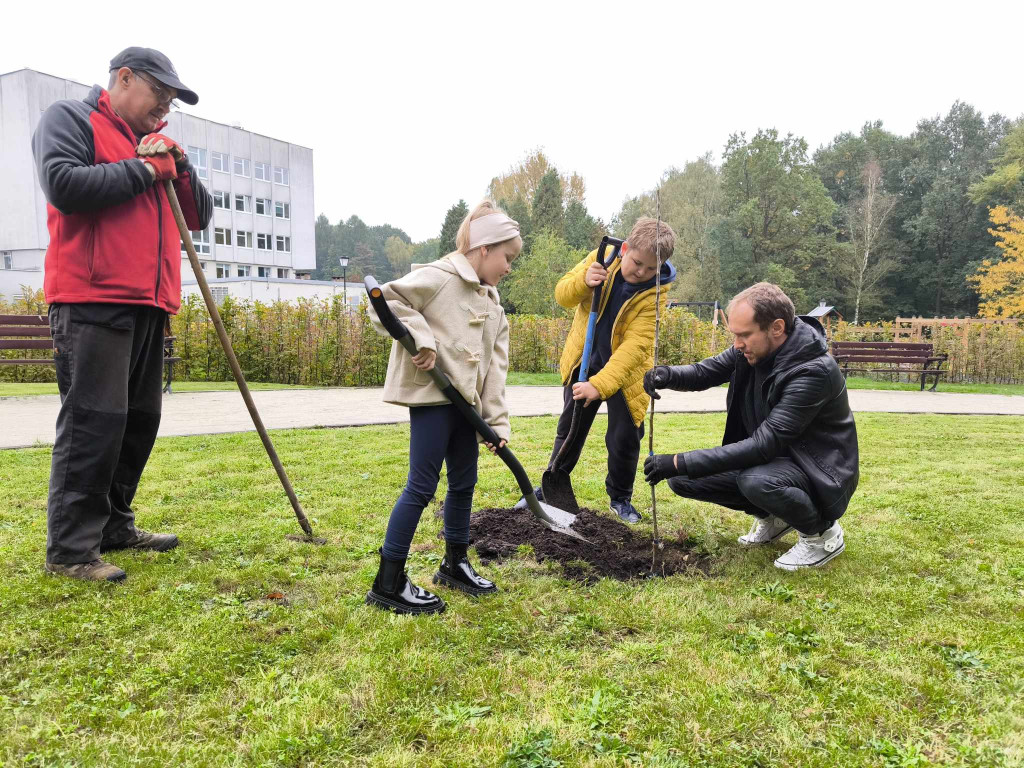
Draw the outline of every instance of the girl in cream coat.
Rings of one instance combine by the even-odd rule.
[[[504,389],[508,366],[508,325],[495,287],[522,248],[518,223],[501,213],[491,201],[484,201],[464,219],[456,236],[457,250],[434,262],[415,266],[408,275],[381,286],[390,309],[408,328],[420,353],[413,357],[397,342],[392,347],[384,390],[384,401],[410,407],[410,465],[407,483],[391,513],[376,579],[365,600],[368,604],[402,613],[437,613],[445,610],[444,600],[413,584],[404,571],[408,553],[420,516],[437,488],[442,462],[447,466],[448,490],[444,505],[445,556],[433,581],[477,596],[497,592],[495,584],[478,576],[467,558],[470,513],[477,476],[478,438],[475,431],[433,383],[428,372],[437,362],[467,401],[472,404],[505,443],[511,436]],[[371,317],[379,333],[388,335],[371,308]]]

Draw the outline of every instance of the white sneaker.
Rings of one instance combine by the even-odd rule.
[[[801,533],[798,542],[787,552],[775,560],[774,565],[778,568],[791,571],[811,567],[821,567],[844,551],[845,547],[843,531],[837,520],[829,529],[817,536],[807,536]]]
[[[763,519],[756,518],[750,530],[747,534],[738,537],[737,541],[744,546],[755,546],[765,544],[775,540],[792,530],[792,526],[774,515],[770,515]]]

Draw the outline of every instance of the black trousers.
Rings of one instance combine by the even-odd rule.
[[[159,428],[162,401],[163,337],[167,314],[155,307],[114,304],[54,304],[48,309],[61,402],[52,459],[47,512],[48,518],[47,562],[69,564],[98,559],[101,545],[120,543],[134,535],[134,514],[130,506]]]
[[[668,480],[669,488],[682,497],[703,501],[742,511],[759,518],[773,515],[785,521],[804,534],[816,535],[830,527],[833,521],[824,519],[811,498],[809,478],[790,458],[778,458],[766,464],[740,470],[732,470],[702,478],[675,477]]]
[[[606,483],[606,490],[610,499],[627,501],[631,499],[644,429],[644,425],[636,426],[623,393],[619,391],[607,400],[608,424],[605,439],[608,455]],[[600,407],[600,401],[596,401],[582,409],[578,436],[574,444],[563,459],[561,467],[570,473],[579,460],[584,443]],[[563,387],[563,408],[557,426],[552,458],[558,453],[570,430],[573,408],[572,387]],[[574,373],[572,381],[578,376]]]

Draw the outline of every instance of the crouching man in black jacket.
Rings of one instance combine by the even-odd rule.
[[[726,430],[721,447],[648,457],[644,467],[646,480],[653,485],[665,479],[677,495],[741,510],[757,518],[749,533],[738,539],[743,546],[766,545],[795,528],[800,535],[797,544],[775,561],[776,567],[787,570],[822,566],[845,549],[844,534],[838,520],[844,513],[859,480],[858,438],[843,376],[829,353],[823,328],[813,317],[796,317],[793,303],[777,285],[761,282],[736,295],[728,306],[728,325],[735,338],[734,345],[721,354],[693,365],[656,367],[645,373],[644,388],[657,399],[656,389],[699,391],[728,382]]]

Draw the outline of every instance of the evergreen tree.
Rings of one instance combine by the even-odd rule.
[[[443,256],[456,250],[456,234],[461,223],[468,213],[468,207],[465,201],[460,199],[458,203],[452,206],[447,213],[439,237],[438,250],[439,256]]]
[[[547,229],[560,238],[564,236],[564,212],[562,202],[561,182],[556,169],[552,168],[542,176],[532,203],[532,221],[534,230],[538,232]]]

